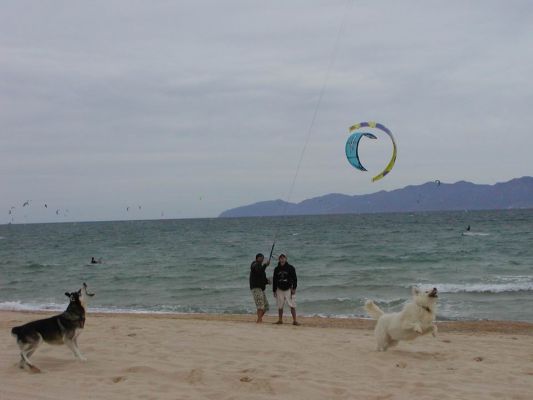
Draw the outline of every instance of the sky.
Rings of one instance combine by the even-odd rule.
[[[533,3],[526,1],[314,1],[310,0],[280,1],[32,1],[3,1],[0,21],[0,223],[67,221],[215,217],[226,209],[268,199],[287,199],[304,143],[308,140],[290,201],[297,201],[329,193],[366,194],[439,179],[443,182],[469,181],[490,184],[533,174],[531,151],[533,144]],[[369,172],[358,171],[349,165],[343,152],[350,124],[365,121],[380,121],[394,133],[398,146],[398,158],[392,173],[374,184],[370,179],[384,168],[391,155],[391,142],[384,136],[361,142],[360,155]],[[323,85],[324,91],[311,131],[310,126]]]

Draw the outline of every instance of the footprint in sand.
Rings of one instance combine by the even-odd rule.
[[[480,362],[484,360],[484,358],[479,356],[477,358],[476,356],[473,360],[477,362]]]
[[[124,376],[115,376],[117,377],[113,377],[112,380],[113,383],[118,383],[126,380],[126,377]]]
[[[402,368],[402,369],[407,367],[407,363],[403,362],[398,362],[400,363],[396,363],[396,367],[401,368]]]
[[[244,376],[240,378],[240,381],[243,382],[250,382],[254,379],[253,378],[246,376]]]
[[[125,372],[136,373],[159,373],[159,371],[153,368],[146,366],[140,365],[138,366],[134,366],[124,369]]]
[[[186,379],[188,383],[192,384],[201,383],[202,383],[203,379],[203,370],[201,369],[192,369],[189,373]]]
[[[246,368],[248,369],[244,369],[239,372],[243,373],[255,373],[256,371],[256,369],[252,368]]]

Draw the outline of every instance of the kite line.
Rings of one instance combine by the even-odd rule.
[[[288,205],[292,197],[294,189],[301,166],[305,153],[307,149],[316,120],[324,95],[338,51],[340,39],[351,10],[353,7],[354,0],[348,0],[348,2],[337,33],[332,52],[330,57],[325,76],[312,116],[310,124],[307,132],[306,137],[296,168],[286,199],[286,200],[281,217],[286,217]],[[269,261],[271,260],[280,228],[278,223],[273,239],[273,242],[270,254]]]

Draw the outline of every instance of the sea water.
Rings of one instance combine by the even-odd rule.
[[[276,242],[275,254],[285,252],[298,273],[297,307],[300,314],[345,317],[364,317],[363,303],[367,299],[374,299],[386,311],[398,311],[410,297],[411,287],[439,288],[438,320],[489,319],[533,321],[533,210],[511,210],[505,211],[410,213],[226,219],[200,219],[9,225],[0,225],[0,310],[62,310],[68,301],[63,292],[77,290],[84,281],[96,295],[89,306],[92,311],[123,312],[231,313],[253,313],[255,309],[248,285],[249,267],[257,252],[269,253],[275,235]],[[102,264],[90,264],[91,257],[102,258]],[[467,225],[471,225],[471,235],[462,235]],[[271,288],[267,287],[270,303],[274,305]],[[266,271],[271,276],[276,261]]]

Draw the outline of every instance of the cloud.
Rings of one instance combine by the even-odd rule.
[[[528,150],[533,144],[528,128],[533,122],[530,111],[533,89],[529,75],[532,65],[532,6],[527,2],[369,2],[311,1],[255,3],[246,1],[154,2],[113,1],[109,2],[34,2],[31,8],[20,2],[7,2],[0,17],[0,167],[3,172],[0,184],[6,194],[0,201],[0,210],[27,198],[52,198],[77,210],[85,219],[122,218],[123,202],[145,203],[146,217],[158,217],[163,206],[167,216],[214,216],[226,208],[287,195],[325,75],[341,20],[348,11],[330,77],[295,188],[294,201],[328,192],[365,193],[436,179],[446,181],[467,180],[490,183],[532,173]],[[379,120],[391,128],[397,137],[399,148],[398,163],[393,172],[378,184],[370,184],[370,175],[351,170],[343,155],[348,125],[363,120]],[[365,165],[378,169],[387,162],[388,143],[379,141],[365,145]],[[54,216],[35,215],[35,220],[53,220]],[[199,202],[197,194],[208,200]]]

